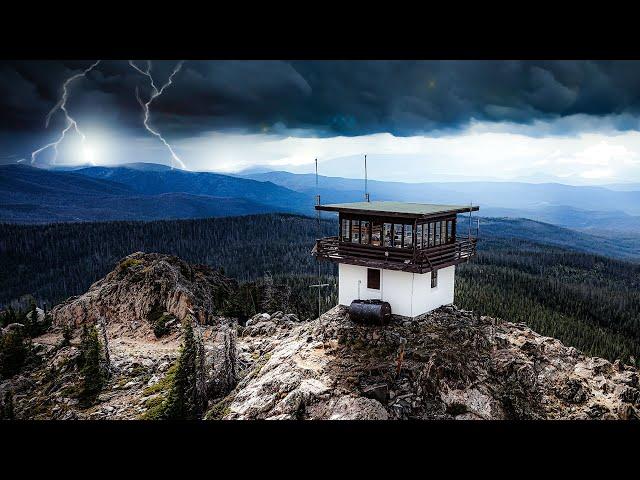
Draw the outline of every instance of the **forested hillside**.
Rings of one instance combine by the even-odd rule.
[[[501,239],[488,239],[483,242],[477,258],[472,262],[459,266],[456,277],[456,304],[461,307],[474,310],[484,315],[495,316],[525,323],[540,333],[560,339],[567,344],[609,359],[634,357],[640,360],[640,265],[523,240],[505,238]]]
[[[318,233],[316,221],[311,218],[292,215],[269,214],[252,216],[194,220],[60,224],[43,226],[0,225],[0,306],[27,294],[34,294],[39,303],[52,304],[87,290],[91,283],[105,275],[124,256],[135,251],[155,252],[175,254],[189,262],[206,264],[223,269],[226,275],[263,287],[287,285],[286,306],[273,304],[273,308],[292,308],[302,317],[315,316],[317,291],[308,287],[316,282],[317,264],[309,252]],[[460,266],[456,287],[456,302],[459,306],[516,322],[525,322],[544,335],[553,336],[590,354],[609,358],[640,359],[640,264],[597,255],[598,245],[589,244],[590,237],[536,222],[504,219],[486,219],[481,225],[479,255],[472,263]],[[322,291],[322,310],[336,302],[335,265],[321,263],[322,273],[332,286]],[[321,236],[334,234],[337,227],[334,220],[324,220]]]

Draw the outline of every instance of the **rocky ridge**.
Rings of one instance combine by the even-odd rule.
[[[139,336],[149,335],[150,330],[149,320],[155,315],[164,314],[171,315],[179,321],[191,313],[201,324],[207,323],[215,314],[222,298],[228,297],[235,287],[235,282],[225,277],[218,272],[204,265],[191,265],[174,256],[161,254],[136,252],[124,258],[113,271],[92,285],[85,294],[71,298],[51,310],[50,314],[55,326],[70,325],[76,327],[84,323],[94,323],[102,319],[112,325],[117,323],[133,331],[140,329]]]
[[[353,324],[346,309],[338,305],[314,321],[302,322],[294,315],[281,312],[257,314],[243,325],[235,319],[216,316],[221,299],[235,287],[233,282],[207,267],[191,265],[167,255],[137,253],[124,258],[113,271],[80,296],[72,298],[51,310],[54,327],[46,334],[32,339],[32,358],[23,372],[0,382],[0,404],[11,391],[16,418],[91,419],[131,419],[143,417],[158,400],[168,372],[178,355],[184,321],[191,321],[204,348],[203,377],[206,383],[207,419],[462,419],[632,419],[640,417],[640,388],[637,368],[585,355],[555,339],[539,335],[527,327],[447,306],[412,320],[396,316],[385,328]],[[69,341],[63,341],[65,327],[98,322],[102,327],[103,339],[110,358],[111,374],[93,406],[81,407],[76,399],[80,329],[75,328]],[[153,333],[153,322],[159,313],[172,318],[170,328],[159,338]]]
[[[255,342],[269,342],[262,349],[269,351],[268,357],[255,375],[239,384],[235,392],[227,398],[226,419],[558,419],[639,419],[640,393],[637,368],[598,358],[589,357],[555,339],[539,335],[523,324],[504,322],[448,306],[412,320],[397,317],[387,327],[369,327],[355,324],[349,320],[346,308],[338,306],[323,315],[319,320],[299,325],[292,325],[285,316],[261,316],[250,322],[239,340],[239,351],[250,351]]]

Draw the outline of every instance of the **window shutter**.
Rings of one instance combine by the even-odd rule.
[[[380,269],[375,269],[367,268],[367,288],[379,290],[380,288]]]

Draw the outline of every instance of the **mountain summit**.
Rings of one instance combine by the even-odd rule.
[[[156,413],[174,394],[175,377],[186,362],[185,352],[196,342],[192,376],[182,376],[205,406],[198,418],[217,419],[627,419],[640,417],[640,388],[637,368],[585,355],[555,339],[539,335],[526,326],[446,306],[412,320],[395,316],[388,326],[369,327],[352,322],[345,307],[336,306],[314,321],[302,322],[294,315],[281,312],[260,313],[243,322],[225,315],[225,306],[237,293],[238,284],[206,266],[190,265],[174,256],[138,253],[121,260],[114,270],[79,297],[73,297],[51,310],[52,329],[32,341],[32,358],[21,372],[0,382],[1,402],[10,401],[16,418],[101,419],[165,418]],[[83,326],[97,325],[102,355],[109,373],[93,402],[88,405],[77,400],[79,385],[86,374]],[[13,323],[3,331],[3,337],[23,328]]]

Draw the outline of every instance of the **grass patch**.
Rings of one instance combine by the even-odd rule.
[[[225,416],[230,413],[230,405],[234,397],[230,395],[226,397],[222,400],[213,405],[207,412],[205,416],[205,420],[221,420]]]
[[[138,418],[145,420],[155,420],[159,419],[165,409],[165,403],[176,374],[178,366],[177,360],[167,371],[163,378],[153,385],[146,387],[143,391],[144,396],[156,395],[145,401],[144,406],[148,409]]]
[[[119,268],[121,272],[131,267],[134,267],[142,264],[143,262],[144,261],[138,259],[128,258],[123,261],[119,264]]]
[[[168,370],[164,376],[161,380],[154,384],[145,388],[143,392],[143,396],[149,396],[158,393],[165,392],[169,390],[172,384],[177,371],[177,362],[175,362]]]

